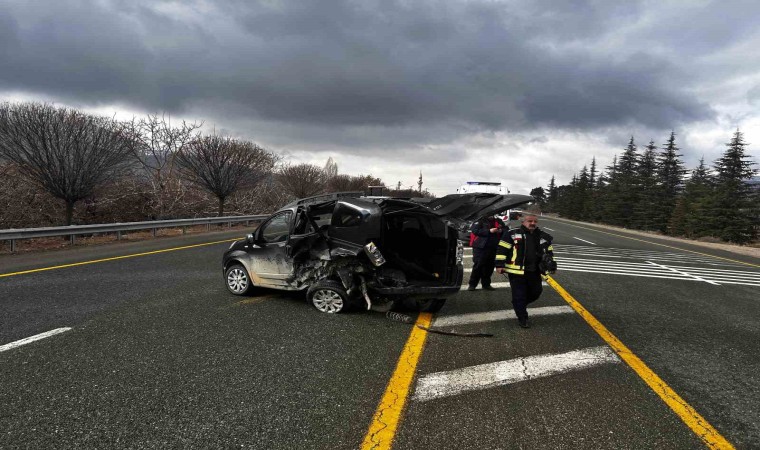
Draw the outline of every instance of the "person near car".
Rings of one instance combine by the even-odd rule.
[[[538,228],[538,218],[535,212],[523,213],[521,227],[502,232],[495,259],[495,266],[498,273],[507,272],[510,284],[513,308],[519,324],[523,328],[530,328],[530,323],[528,317],[527,305],[537,300],[542,292],[542,274],[556,272],[556,264],[553,259],[552,236]]]
[[[495,290],[491,285],[491,277],[494,271],[494,263],[496,255],[496,251],[502,230],[506,228],[505,223],[500,219],[494,216],[486,216],[479,219],[472,225],[471,230],[473,237],[471,244],[473,256],[473,266],[469,281],[469,285],[468,290],[472,291],[475,290],[479,282],[484,290]]]

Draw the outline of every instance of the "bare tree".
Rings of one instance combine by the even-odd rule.
[[[380,179],[369,175],[365,175],[353,176],[344,174],[340,174],[327,181],[327,191],[330,192],[353,191],[367,191],[368,186],[380,186],[385,184]]]
[[[296,198],[301,198],[308,197],[320,194],[325,191],[325,177],[324,172],[320,167],[306,163],[295,165],[287,165],[281,168],[278,175],[279,184],[286,193]]]
[[[0,156],[16,165],[20,173],[32,180],[53,196],[64,201],[66,206],[66,225],[72,224],[74,204],[91,195],[100,186],[115,178],[128,164],[131,157],[128,142],[122,127],[114,120],[93,116],[72,109],[55,107],[49,104],[31,103],[10,104],[4,102],[0,107]]]
[[[202,123],[188,123],[184,120],[173,126],[170,119],[163,115],[152,114],[140,119],[134,118],[126,124],[131,136],[131,150],[142,166],[152,195],[152,217],[160,219],[172,214],[177,207],[181,206],[186,192],[180,178],[176,172],[175,159],[191,142],[199,137],[197,130],[201,127]]]
[[[223,216],[225,201],[228,197],[239,189],[250,188],[272,173],[275,165],[279,160],[279,156],[260,147],[253,143],[215,135],[211,135],[192,141],[181,153],[177,153],[176,157],[184,178],[215,195],[218,200],[218,215]]]

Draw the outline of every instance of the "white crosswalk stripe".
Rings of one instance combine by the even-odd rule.
[[[608,346],[600,346],[562,353],[538,355],[479,365],[443,372],[432,373],[419,378],[413,398],[418,401],[426,401],[460,394],[464,392],[496,387],[592,367],[604,364],[619,363],[619,358]]]
[[[504,310],[446,316],[439,316],[435,318],[433,325],[437,327],[458,325],[487,322],[516,319],[515,312],[511,310]],[[573,313],[572,307],[567,306],[552,306],[548,307],[528,308],[530,317],[555,315]]]

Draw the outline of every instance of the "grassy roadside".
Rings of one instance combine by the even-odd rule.
[[[74,247],[86,247],[106,245],[118,242],[136,242],[167,237],[175,237],[185,235],[196,235],[221,231],[250,230],[256,225],[246,227],[243,222],[230,227],[226,224],[218,225],[212,225],[207,229],[207,225],[186,226],[184,232],[182,228],[165,228],[157,229],[154,237],[151,230],[142,230],[126,232],[122,232],[121,240],[117,240],[117,233],[103,233],[86,236],[76,236],[74,246],[70,244],[69,237],[51,237],[16,240],[16,254],[25,254],[70,249]],[[12,254],[9,241],[0,241],[0,256]]]

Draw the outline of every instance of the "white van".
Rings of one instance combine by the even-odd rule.
[[[468,181],[457,189],[457,194],[476,193],[491,193],[504,195],[509,194],[509,190],[499,182]]]

